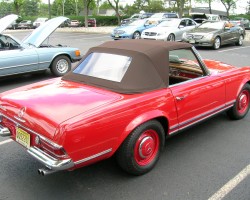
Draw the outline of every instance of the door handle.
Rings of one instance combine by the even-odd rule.
[[[185,99],[185,96],[177,96],[176,99],[177,101],[181,101],[181,100]]]

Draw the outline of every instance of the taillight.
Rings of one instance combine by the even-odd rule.
[[[45,139],[38,136],[36,136],[35,141],[36,146],[38,147],[47,153],[54,157],[64,159],[68,158],[68,156],[64,149],[63,148],[63,147],[56,145],[53,144]]]

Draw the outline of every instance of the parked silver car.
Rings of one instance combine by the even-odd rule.
[[[196,46],[200,46],[213,47],[214,49],[218,49],[223,45],[233,43],[240,46],[243,44],[244,35],[244,31],[242,27],[238,26],[233,26],[230,22],[226,21],[206,21],[196,28],[183,34],[183,41],[190,43]]]
[[[76,48],[59,46],[53,46],[49,44],[42,44],[46,39],[59,25],[67,19],[66,17],[60,17],[54,18],[48,21],[36,29],[27,37],[22,41],[20,41],[10,35],[2,34],[2,33],[12,22],[18,18],[18,16],[13,14],[0,19],[0,77],[17,74],[39,71],[43,71],[49,68],[55,76],[62,76],[68,72],[71,68],[71,63],[77,61],[81,59],[80,50]]]
[[[164,40],[165,41],[181,41],[182,39],[182,35],[187,31],[194,29],[197,25],[197,24],[194,20],[187,18],[183,18],[181,19],[177,18],[173,18],[171,19],[167,19],[163,21],[154,27],[147,29],[142,32],[141,38],[144,39]]]

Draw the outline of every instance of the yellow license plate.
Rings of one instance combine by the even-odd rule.
[[[16,130],[16,141],[27,148],[30,148],[30,134],[29,134],[24,130],[20,128],[17,127]]]

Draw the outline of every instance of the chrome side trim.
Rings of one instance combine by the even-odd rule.
[[[28,149],[27,152],[36,159],[43,164],[48,168],[55,171],[70,169],[70,168],[74,167],[74,163],[73,162],[70,158],[68,159],[64,159],[60,160],[52,157],[36,147],[32,147]]]
[[[25,123],[26,121],[25,120],[18,117],[19,116],[14,116],[15,119],[21,122]]]
[[[199,115],[195,117],[183,122],[178,125],[174,125],[170,127],[170,130],[169,135],[170,135],[186,128],[193,125],[214,115],[228,109],[228,108],[232,107],[235,102],[235,100],[228,102],[224,105],[226,106],[220,106],[205,113]]]
[[[15,125],[16,123],[16,126],[23,128],[28,131],[38,136],[42,139],[49,143],[50,144],[54,147],[58,149],[62,148],[62,146],[57,144],[46,138],[40,134],[22,125],[16,121],[3,114],[0,112],[0,116],[3,116],[14,123]]]
[[[78,164],[80,164],[86,162],[95,158],[99,157],[112,151],[112,148],[109,149],[104,151],[91,156],[75,162],[73,163],[77,165]]]
[[[36,70],[27,71],[23,72],[13,73],[8,74],[0,75],[0,77],[13,75],[20,74],[24,74],[29,73],[43,71],[47,69],[38,69]],[[0,70],[1,72],[1,68]]]
[[[46,61],[37,63],[32,63],[21,65],[12,66],[6,67],[2,67],[0,70],[5,69],[15,68],[29,66],[33,65],[37,65],[46,63],[50,63],[50,61]]]

